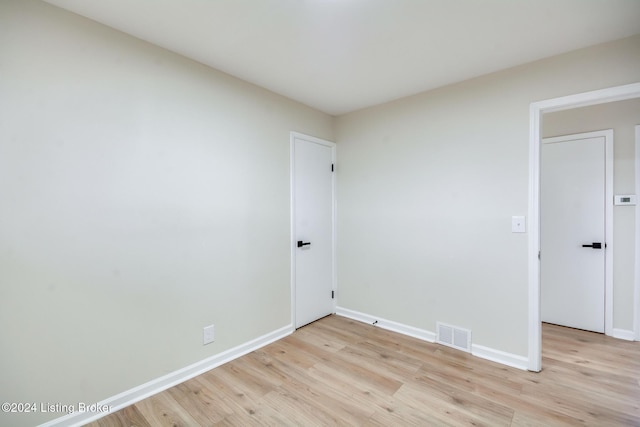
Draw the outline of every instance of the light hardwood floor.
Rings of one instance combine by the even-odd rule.
[[[288,337],[90,424],[95,427],[114,426],[251,426],[256,425],[343,426],[567,426],[572,425],[613,426],[640,426],[640,342],[626,342],[598,334],[551,325],[543,325],[543,371],[539,373],[526,372],[490,362],[450,348],[425,342],[337,316],[329,316],[298,330]]]

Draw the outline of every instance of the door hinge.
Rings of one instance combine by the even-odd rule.
[[[539,261],[541,258],[541,253],[539,250],[538,257]]]
[[[332,163],[331,167],[331,171],[334,172],[334,164]]]
[[[333,289],[331,292],[331,298],[334,299],[335,297],[335,292]]]

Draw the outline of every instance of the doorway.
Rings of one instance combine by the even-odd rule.
[[[291,220],[292,308],[292,317],[295,328],[301,327],[318,319],[335,312],[335,144],[318,138],[291,132],[291,196],[292,216]]]
[[[540,285],[540,154],[542,117],[543,113],[565,110],[585,106],[625,100],[629,99],[640,98],[640,82],[626,85],[588,92],[536,102],[530,104],[529,172],[529,199],[528,272],[528,297],[529,303],[528,324],[529,328],[528,341],[528,369],[532,371],[540,371],[542,367],[541,338]],[[635,291],[639,293],[637,285]]]

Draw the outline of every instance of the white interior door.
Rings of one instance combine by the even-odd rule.
[[[598,332],[605,332],[605,266],[606,228],[605,224],[606,170],[606,148],[604,136],[586,137],[590,134],[544,139],[541,149],[541,198],[540,208],[541,264],[541,321]]]
[[[292,134],[293,169],[293,267],[295,328],[300,327],[332,313],[334,309],[334,166],[335,147],[333,143],[298,134]]]

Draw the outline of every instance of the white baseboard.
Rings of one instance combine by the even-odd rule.
[[[635,336],[634,331],[614,328],[612,330],[612,337],[616,338],[630,341],[634,341],[635,340]]]
[[[345,317],[365,323],[371,324],[384,329],[399,333],[433,343],[436,337],[435,333],[403,324],[388,320],[378,317],[347,309],[340,307],[336,307],[336,314]]]
[[[391,331],[396,332],[434,343],[437,335],[433,332],[413,327],[349,309],[337,307],[335,314],[365,323],[371,324]],[[528,370],[528,358],[479,345],[473,343],[471,354],[478,357],[506,365],[512,367],[524,370]]]
[[[42,427],[80,426],[103,417],[183,382],[251,352],[289,335],[294,331],[293,325],[289,325],[250,341],[158,378],[124,392],[101,401],[97,405],[101,407],[108,406],[110,411],[97,413],[91,412],[75,412],[40,425]]]
[[[471,354],[478,357],[495,362],[523,370],[528,370],[528,358],[510,353],[505,352],[476,344],[472,344],[472,349]]]

